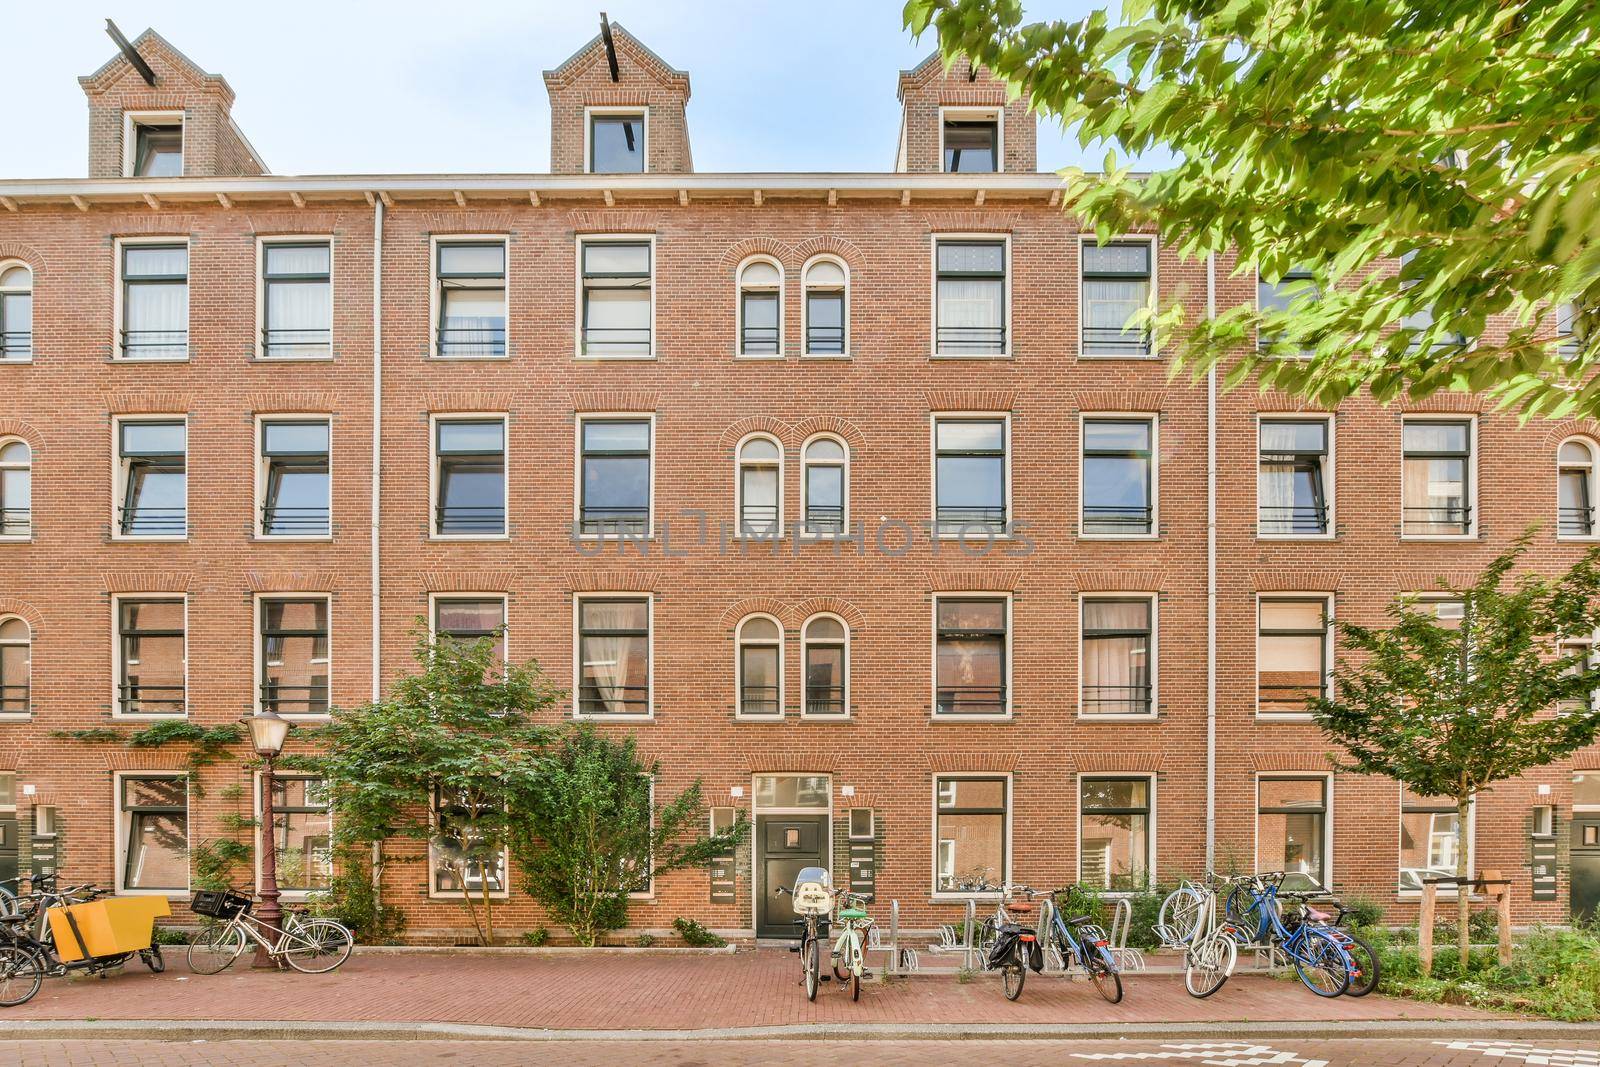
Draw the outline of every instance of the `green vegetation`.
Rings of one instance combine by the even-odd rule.
[[[521,936],[523,943],[530,947],[541,947],[547,944],[549,939],[549,930],[542,926],[535,929],[523,932]]]
[[[335,918],[351,929],[360,944],[394,944],[399,942],[406,926],[406,916],[399,908],[382,903],[368,863],[356,849],[344,849],[339,856],[335,874],[330,881],[328,889],[311,895],[308,900],[309,912],[314,915]]]
[[[1515,945],[1510,965],[1499,965],[1494,948],[1472,949],[1464,966],[1456,956],[1437,958],[1431,975],[1423,973],[1415,948],[1399,946],[1379,932],[1363,933],[1381,953],[1380,991],[1424,1001],[1465,1004],[1476,1007],[1533,1014],[1566,1021],[1600,1020],[1600,938],[1590,929],[1568,930],[1537,928]]]
[[[674,918],[672,925],[686,945],[693,947],[723,947],[728,943],[725,939],[709,930],[696,920],[683,917]]]

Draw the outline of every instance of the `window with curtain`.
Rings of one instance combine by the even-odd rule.
[[[780,447],[772,438],[756,437],[742,443],[738,454],[739,514],[740,537],[772,537],[781,535],[781,514],[782,472]]]
[[[1327,686],[1329,629],[1327,598],[1262,597],[1258,604],[1257,672],[1258,676],[1258,714],[1308,714],[1306,699],[1325,695]]]
[[[1469,534],[1473,528],[1469,490],[1471,434],[1471,422],[1447,420],[1407,420],[1403,425],[1403,530],[1408,535],[1456,536]]]
[[[1082,295],[1082,351],[1084,355],[1140,357],[1152,354],[1150,327],[1147,322],[1133,322],[1136,316],[1151,306],[1151,243],[1143,241],[1114,243],[1102,246],[1087,242],[1081,245]]]
[[[848,713],[846,680],[848,632],[843,622],[831,616],[816,616],[807,621],[803,630],[805,690],[805,714],[814,716],[843,715]]]
[[[263,597],[259,603],[260,650],[259,704],[262,710],[286,716],[318,716],[328,714],[330,689],[329,622],[329,600],[325,597]]]
[[[609,241],[584,241],[581,245],[582,283],[582,354],[595,356],[649,356],[652,352],[652,250],[648,241]]]
[[[993,533],[1004,532],[1008,519],[1006,504],[1006,424],[1004,419],[937,418],[935,422],[935,519],[939,534]]]
[[[434,600],[433,630],[436,638],[441,641],[447,640],[461,644],[471,644],[485,637],[494,636],[497,640],[497,659],[503,663],[506,655],[506,600],[502,597],[439,597]]]
[[[781,274],[777,264],[767,260],[757,260],[745,265],[739,276],[739,354],[748,356],[781,354]]]
[[[272,792],[272,830],[275,846],[277,882],[281,891],[292,895],[328,890],[332,875],[332,817],[327,789],[322,778],[278,774],[274,776]]]
[[[1258,310],[1264,314],[1280,314],[1299,309],[1320,299],[1321,294],[1312,271],[1304,266],[1293,266],[1276,281],[1270,281],[1258,273],[1258,289],[1257,298]],[[1258,349],[1270,349],[1280,342],[1279,336],[1263,332],[1258,335],[1257,344]],[[1303,340],[1296,347],[1296,354],[1307,354],[1313,346]]]
[[[128,244],[123,247],[121,260],[122,318],[118,351],[122,359],[184,359],[188,357],[189,297],[187,243],[176,242],[169,244]]]
[[[24,361],[31,359],[33,354],[33,331],[32,314],[33,298],[31,270],[22,264],[0,264],[0,362],[13,360]]]
[[[437,293],[436,355],[446,358],[494,358],[506,355],[507,328],[506,244],[502,238],[490,241],[442,242],[437,245],[435,266]]]
[[[940,893],[997,891],[1008,881],[1007,812],[1009,799],[1008,780],[1003,777],[940,777],[935,780],[936,813],[935,838],[935,890]]]
[[[579,654],[578,712],[584,715],[645,715],[650,713],[649,602],[647,598],[582,598],[578,605]]]
[[[31,449],[27,443],[19,439],[0,441],[0,537],[24,538],[31,535]]]
[[[946,119],[943,124],[943,170],[948,173],[971,173],[994,172],[998,171],[998,119]]]
[[[182,419],[168,420],[131,420],[118,423],[119,467],[122,497],[119,507],[118,528],[120,535],[128,537],[183,537],[187,531],[186,423]]]
[[[1008,710],[1007,675],[1008,606],[1004,598],[969,598],[939,597],[935,602],[936,630],[936,715],[1002,715]]]
[[[262,492],[260,531],[263,536],[326,536],[331,533],[331,496],[329,456],[330,424],[328,420],[275,420],[263,420],[261,427],[261,478]]]
[[[754,616],[744,620],[738,630],[739,713],[744,716],[776,716],[782,713],[781,679],[782,675],[781,650],[782,630],[778,623],[768,617]]]
[[[1321,777],[1262,778],[1258,779],[1256,870],[1260,873],[1284,872],[1287,876],[1283,884],[1290,889],[1326,890],[1327,780]]]
[[[1258,429],[1259,453],[1258,478],[1258,529],[1261,534],[1279,536],[1309,536],[1325,534],[1330,529],[1326,493],[1328,449],[1328,423],[1324,420],[1262,419]]]
[[[130,715],[184,715],[186,711],[186,647],[185,602],[180,598],[126,598],[117,602],[119,653],[118,701],[120,713]]]
[[[1558,455],[1558,532],[1561,536],[1576,537],[1590,537],[1596,533],[1594,481],[1596,468],[1594,446],[1586,440],[1570,439],[1561,444]],[[0,460],[4,451],[0,450]]]
[[[496,536],[506,534],[505,420],[498,418],[440,419],[435,424],[436,442],[435,513],[434,531],[437,536]]]
[[[1081,884],[1112,892],[1138,892],[1148,888],[1150,864],[1150,830],[1152,814],[1149,779],[1144,777],[1110,778],[1080,778],[1079,879]]]
[[[1424,879],[1457,876],[1457,861],[1459,814],[1455,803],[1451,798],[1420,796],[1408,788],[1402,788],[1398,887],[1402,891],[1421,891]]]
[[[1007,256],[1005,241],[939,240],[936,244],[936,353],[950,355],[998,355],[1007,352],[1006,317]]]
[[[189,885],[189,846],[187,812],[187,779],[182,776],[122,776],[119,803],[123,852],[122,889],[184,891]]]
[[[0,714],[13,715],[26,715],[31,713],[31,631],[26,621],[15,616],[0,619]]]
[[[1104,536],[1146,536],[1153,532],[1154,477],[1153,458],[1153,420],[1146,418],[1092,418],[1083,421],[1082,506],[1082,529],[1085,534]]]
[[[590,116],[590,148],[589,173],[643,173],[646,168],[645,117],[643,112],[630,113],[597,113]]]
[[[803,278],[805,317],[805,355],[843,355],[847,350],[846,294],[847,280],[844,268],[834,260],[822,259],[808,265]]]
[[[846,527],[846,496],[848,453],[843,443],[833,438],[818,438],[805,445],[803,460],[804,468],[803,495],[804,533],[821,535],[842,533]]]
[[[331,246],[326,242],[298,243],[272,243],[264,244],[262,259],[263,308],[262,353],[265,358],[324,358],[331,355]]]
[[[584,419],[580,425],[580,530],[582,534],[607,536],[646,535],[650,532],[651,426],[648,419]]]
[[[1086,716],[1105,715],[1150,715],[1153,711],[1152,606],[1149,598],[1085,598],[1082,605],[1082,714]]]

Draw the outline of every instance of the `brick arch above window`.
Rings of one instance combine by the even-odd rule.
[[[725,428],[721,436],[720,447],[730,453],[741,440],[753,434],[766,434],[776,438],[786,451],[792,450],[796,443],[794,428],[780,419],[770,416],[749,416],[739,420]]]
[[[36,289],[40,278],[48,269],[46,261],[42,254],[32,247],[18,242],[0,241],[0,264],[12,260],[26,265],[33,277],[33,283]]]
[[[794,267],[799,268],[805,263],[819,256],[834,256],[844,261],[853,281],[859,271],[867,265],[866,256],[857,245],[845,239],[832,235],[820,235],[805,240],[793,248]]]
[[[1560,444],[1571,438],[1585,438],[1600,449],[1600,421],[1592,419],[1567,419],[1549,424],[1543,440],[1543,448],[1551,450],[1558,448]]]
[[[803,442],[819,435],[833,435],[845,441],[852,453],[865,444],[865,438],[860,429],[851,422],[840,417],[823,415],[807,417],[795,423],[791,428],[796,439]]]
[[[36,462],[45,440],[36,427],[26,421],[12,417],[0,417],[0,439],[16,438],[22,440],[28,445],[34,461]]]
[[[786,632],[792,631],[796,628],[798,616],[793,607],[776,598],[768,597],[754,597],[740,600],[723,611],[720,620],[722,628],[730,633],[746,618],[752,615],[768,615],[778,620]]]
[[[795,613],[803,620],[808,620],[812,617],[821,614],[835,615],[844,620],[852,635],[865,626],[865,616],[854,604],[844,599],[832,596],[820,596],[806,599],[795,605]]]
[[[763,236],[747,238],[737,242],[725,250],[721,258],[721,263],[724,269],[731,271],[737,268],[739,264],[752,257],[767,256],[777,260],[780,265],[784,265],[787,274],[787,265],[795,258],[795,251],[790,245],[772,238]]]
[[[8,597],[0,597],[0,618],[15,616],[22,619],[28,626],[30,631],[30,639],[36,640],[43,625],[43,616],[33,604],[24,600]]]

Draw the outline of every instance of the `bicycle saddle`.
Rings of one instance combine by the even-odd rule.
[[[1308,905],[1306,914],[1308,919],[1319,922],[1328,921],[1333,917],[1329,913]]]
[[[855,908],[840,909],[839,916],[840,920],[853,920],[864,919],[868,917],[867,912],[861,909]]]
[[[1030,902],[1014,901],[1006,904],[1005,906],[1008,911],[1016,913],[1023,913],[1032,912],[1034,905]]]

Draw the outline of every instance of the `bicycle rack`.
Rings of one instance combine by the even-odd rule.
[[[975,900],[969,898],[965,905],[964,928],[964,966],[969,970],[974,969],[975,946],[974,945],[976,906]]]
[[[1115,903],[1111,929],[1109,937],[1112,953],[1119,968],[1123,971],[1143,971],[1146,965],[1143,954],[1138,948],[1128,948],[1127,941],[1131,927],[1132,911],[1132,902],[1128,897],[1121,897]]]

